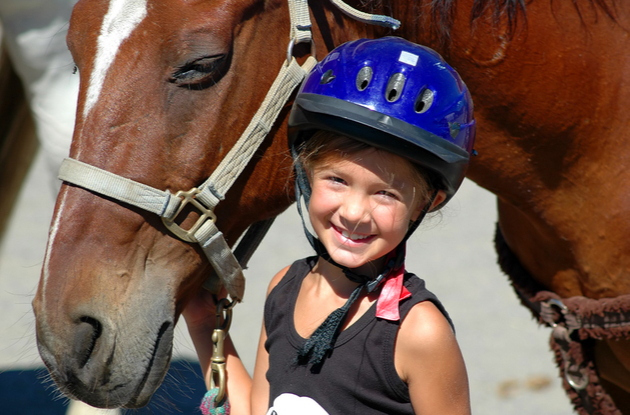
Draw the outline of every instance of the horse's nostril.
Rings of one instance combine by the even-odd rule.
[[[73,349],[79,368],[83,368],[87,363],[95,348],[98,339],[102,333],[102,324],[97,320],[90,317],[81,317],[75,331]]]

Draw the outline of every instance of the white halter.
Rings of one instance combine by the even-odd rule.
[[[245,280],[241,266],[216,225],[215,208],[236,180],[271,129],[278,115],[290,96],[317,62],[313,54],[300,66],[292,55],[292,47],[298,43],[309,42],[313,45],[308,4],[307,0],[288,0],[291,20],[290,40],[287,58],[259,109],[238,141],[207,180],[200,186],[187,191],[180,191],[175,194],[157,189],[114,174],[71,158],[66,158],[60,167],[59,178],[64,181],[159,215],[168,229],[182,240],[199,244],[232,299],[239,301],[243,298]],[[333,4],[352,17],[363,22],[386,26],[397,29],[401,22],[386,16],[371,15],[354,10],[339,0],[332,0]],[[181,211],[189,203],[199,211],[200,217],[192,228],[185,230],[174,222]],[[214,291],[218,288],[208,281],[203,285]]]

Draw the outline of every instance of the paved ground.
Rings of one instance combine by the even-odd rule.
[[[430,219],[410,242],[408,268],[426,280],[429,288],[437,294],[451,314],[456,326],[459,340],[468,367],[473,409],[475,414],[567,415],[573,412],[563,392],[547,345],[549,330],[538,327],[524,308],[520,306],[505,277],[498,269],[492,241],[496,212],[494,196],[467,181],[458,195],[441,215]],[[42,368],[34,343],[33,318],[30,306],[39,275],[54,198],[48,184],[48,175],[40,156],[32,169],[5,237],[0,243],[0,362],[0,413],[21,414],[56,413],[51,405],[46,413],[36,410],[38,400],[50,397],[53,391],[44,393],[24,387],[20,390],[33,405],[7,406],[9,400],[7,382],[14,383],[7,375],[21,373],[34,379],[30,369]],[[248,285],[244,303],[236,308],[232,334],[247,366],[253,368],[255,344],[259,333],[263,298],[269,279],[283,266],[297,258],[311,253],[294,208],[290,208],[276,223],[260,249],[254,256],[247,271]],[[195,358],[185,331],[180,324],[175,344],[176,356],[181,359]],[[188,380],[170,381],[180,391]]]

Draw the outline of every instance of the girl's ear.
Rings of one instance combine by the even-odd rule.
[[[431,211],[441,204],[446,198],[446,194],[443,190],[439,190],[429,210],[429,212]]]
[[[430,212],[442,203],[446,198],[446,193],[442,190],[438,190],[438,192],[428,212]],[[413,221],[417,220],[425,206],[421,204],[417,207],[417,208],[412,217]]]

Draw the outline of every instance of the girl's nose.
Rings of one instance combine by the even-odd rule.
[[[345,199],[340,212],[342,219],[354,225],[370,222],[370,215],[371,207],[368,198],[364,197],[361,195],[354,194],[352,195],[348,195]]]

